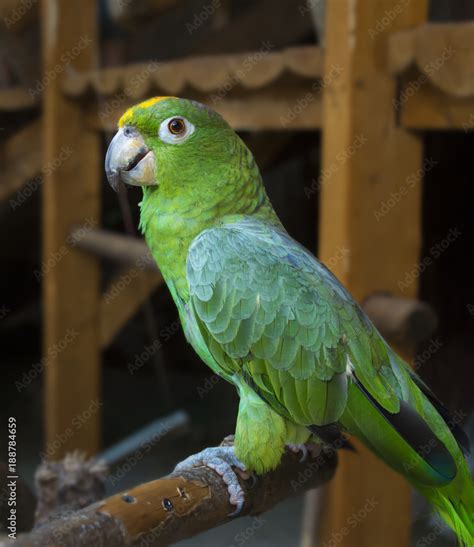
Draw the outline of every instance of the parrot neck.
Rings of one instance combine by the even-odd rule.
[[[242,191],[242,195],[223,196],[217,203],[198,204],[191,198],[186,208],[182,197],[166,197],[155,188],[144,188],[144,195],[141,205],[140,226],[152,254],[174,298],[188,301],[188,285],[186,275],[186,261],[189,247],[194,239],[204,230],[225,223],[237,221],[246,216],[256,217],[276,225],[282,226],[269,201],[261,181],[256,181],[253,192],[246,188]]]

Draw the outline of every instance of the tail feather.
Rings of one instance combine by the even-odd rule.
[[[448,450],[435,434],[423,417],[405,401],[400,401],[400,408],[398,413],[394,414],[389,412],[371,396],[359,381],[355,375],[353,375],[354,382],[363,396],[380,415],[393,430],[394,438],[396,432],[398,444],[408,453],[411,448],[419,457],[418,459],[414,454],[411,463],[414,471],[428,473],[427,481],[431,483],[435,482],[440,485],[451,482],[457,474],[456,462]]]
[[[460,434],[459,427],[453,431],[449,424],[447,411],[443,408],[443,414],[412,378],[412,373],[405,366],[396,370],[404,395],[398,414],[390,414],[365,389],[355,376],[349,388],[348,406],[340,421],[345,429],[356,436],[390,466],[403,475],[431,504],[435,510],[448,526],[456,533],[459,543],[464,547],[474,547],[474,487],[464,453],[467,447],[466,437]]]
[[[465,456],[469,456],[471,452],[469,439],[465,432],[460,425],[458,420],[450,414],[448,410],[444,405],[435,395],[425,383],[413,372],[409,371],[412,380],[428,399],[441,416],[452,433]]]
[[[451,499],[448,494],[434,488],[428,488],[412,483],[418,490],[431,504],[442,520],[453,530],[457,537],[459,542],[462,547],[472,547],[474,544],[474,506],[472,502],[472,495],[470,502],[465,503],[462,499]],[[465,493],[469,496],[469,492]],[[472,483],[470,487],[472,490]]]

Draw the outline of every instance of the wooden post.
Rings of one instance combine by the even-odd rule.
[[[341,67],[339,76],[328,81],[323,100],[323,174],[321,187],[320,232],[320,256],[323,262],[334,256],[343,248],[348,250],[331,268],[357,300],[361,301],[372,292],[385,291],[407,297],[416,297],[416,281],[402,292],[399,284],[418,262],[421,236],[421,186],[422,144],[418,137],[397,126],[395,101],[397,85],[386,66],[387,42],[391,32],[412,27],[426,21],[427,0],[409,2],[394,0],[338,0],[327,2],[325,73],[334,73],[333,66]],[[366,547],[374,544],[389,547],[404,547],[410,544],[410,488],[404,479],[392,471],[360,444],[356,442],[357,454],[341,454],[341,462],[335,478],[325,493],[318,546],[337,543],[340,547]]]
[[[80,104],[64,97],[61,88],[64,75],[72,69],[84,70],[96,68],[97,42],[97,8],[95,0],[72,2],[68,0],[42,0],[42,31],[44,66],[44,76],[35,89],[43,94],[43,121],[44,169],[43,202],[43,261],[40,273],[43,284],[44,314],[44,356],[43,361],[46,447],[57,457],[74,448],[82,449],[90,454],[96,452],[99,446],[100,412],[90,412],[91,405],[98,409],[100,352],[99,331],[99,265],[96,259],[76,250],[67,235],[75,228],[89,229],[98,226],[100,207],[100,179],[101,167],[99,135],[86,128]]]

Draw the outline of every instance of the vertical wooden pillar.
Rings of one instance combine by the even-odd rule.
[[[99,266],[96,259],[82,254],[68,243],[68,235],[73,228],[82,227],[87,230],[99,224],[100,204],[100,179],[101,167],[99,135],[87,129],[79,103],[68,99],[61,93],[61,82],[66,71],[95,68],[98,47],[97,14],[96,0],[42,0],[42,40],[44,67],[43,90],[43,132],[44,153],[43,216],[43,256],[42,271],[44,314],[44,388],[46,453],[55,458],[76,447],[93,454],[99,447],[99,375],[100,355],[98,319],[99,291]]]
[[[323,171],[320,222],[320,256],[323,262],[338,256],[342,257],[331,268],[358,301],[375,291],[386,291],[413,297],[417,291],[416,281],[401,293],[400,284],[419,261],[421,230],[421,184],[418,171],[422,164],[422,144],[417,136],[397,127],[395,102],[396,96],[396,82],[389,74],[386,66],[387,40],[391,32],[415,26],[424,22],[427,14],[427,0],[408,2],[397,0],[336,0],[327,2],[325,59],[325,72],[334,74],[333,66],[341,67],[339,76],[330,80],[324,94],[323,107]],[[410,544],[410,488],[403,478],[394,473],[358,442],[356,454],[341,453],[340,466],[322,501],[323,511],[318,545],[338,545],[342,547],[365,547],[379,545],[386,547],[404,547]],[[409,184],[409,176],[419,177],[415,185]]]

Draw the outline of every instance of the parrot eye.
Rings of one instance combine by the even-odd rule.
[[[182,142],[188,138],[194,131],[194,126],[187,119],[180,117],[171,117],[162,122],[159,129],[159,137],[165,142],[171,144],[177,144]]]
[[[180,118],[174,118],[169,122],[168,123],[168,128],[171,133],[175,135],[177,135],[181,134],[185,131],[186,127],[184,120]]]

